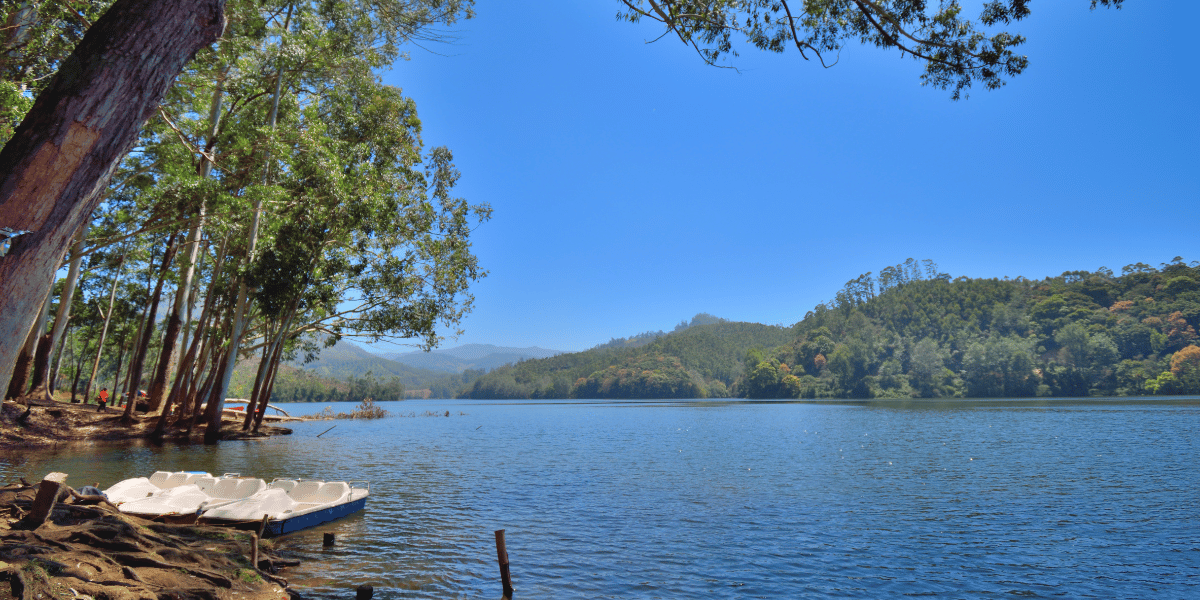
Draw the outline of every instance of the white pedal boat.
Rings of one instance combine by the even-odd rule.
[[[303,481],[279,479],[273,481],[263,490],[242,500],[207,508],[201,514],[200,521],[215,524],[242,525],[261,523],[264,517],[268,518],[265,535],[279,535],[311,527],[341,518],[363,509],[369,493],[369,483],[364,481],[342,481],[330,482],[311,480]]]
[[[266,483],[261,479],[240,477],[236,474],[227,474],[217,478],[203,473],[186,483],[161,490],[149,496],[120,503],[117,508],[125,513],[151,519],[164,518],[194,518],[206,509],[242,500],[266,489]]]
[[[167,490],[192,483],[201,477],[213,477],[208,472],[186,471],[176,472],[158,471],[148,477],[141,477],[123,480],[115,484],[103,492],[111,503],[116,505],[135,500],[147,498],[161,493]]]

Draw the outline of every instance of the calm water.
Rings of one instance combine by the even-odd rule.
[[[925,595],[944,597],[1200,598],[1200,400],[1179,401],[1022,401],[814,403],[692,402],[545,402],[411,401],[384,405],[394,413],[418,413],[415,418],[396,417],[370,422],[339,421],[336,428],[316,439],[332,422],[299,423],[293,436],[209,447],[95,446],[0,457],[0,479],[33,478],[52,470],[69,472],[73,484],[113,482],[159,470],[196,470],[290,477],[369,479],[372,493],[364,514],[282,539],[281,545],[306,562],[285,574],[307,597],[348,598],[359,583],[374,583],[377,598],[493,598],[501,595],[492,531],[505,528],[517,598],[874,598]],[[337,546],[322,550],[320,539],[325,530],[338,533]],[[298,412],[316,412],[326,405],[287,405]],[[451,417],[418,416],[432,409]]]

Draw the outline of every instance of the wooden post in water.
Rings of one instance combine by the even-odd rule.
[[[368,584],[358,586],[356,590],[356,600],[371,600],[373,593],[373,586]]]
[[[503,594],[502,598],[505,600],[512,600],[514,589],[512,586],[509,565],[509,561],[506,548],[505,539],[505,530],[501,529],[495,531],[497,553],[500,569],[503,588]]]
[[[250,561],[253,569],[257,570],[259,562],[259,538],[258,534],[252,532],[250,540],[251,546]]]
[[[335,542],[335,533],[323,533],[323,546],[328,547],[333,546]]]

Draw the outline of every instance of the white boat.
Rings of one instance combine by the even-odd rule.
[[[177,487],[193,483],[201,477],[213,477],[208,472],[188,471],[174,472],[158,471],[148,477],[141,477],[123,480],[103,491],[109,501],[116,505],[135,500],[151,497]]]
[[[159,518],[174,519],[178,518],[193,519],[206,509],[242,500],[266,489],[266,484],[262,479],[241,477],[232,473],[216,477],[206,474],[198,476],[186,483],[161,490],[146,497],[122,502],[118,505],[118,509],[125,513],[153,519]]]
[[[278,479],[273,481],[263,490],[242,500],[209,507],[201,513],[201,522],[231,525],[261,523],[264,517],[268,518],[265,534],[278,535],[314,526],[343,517],[363,509],[369,493],[369,483],[364,481],[327,481]]]

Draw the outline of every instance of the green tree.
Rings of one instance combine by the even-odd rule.
[[[963,358],[964,381],[967,387],[967,394],[972,397],[1026,397],[1035,395],[1038,383],[1034,369],[1031,342],[1025,339],[1009,337],[994,336],[981,340],[977,340],[968,345]]]
[[[668,32],[693,48],[707,64],[718,65],[727,54],[735,56],[734,35],[742,36],[757,49],[780,53],[793,48],[805,60],[812,58],[827,68],[836,63],[843,46],[855,41],[898,52],[926,63],[921,84],[952,90],[952,98],[958,100],[976,81],[989,90],[1003,86],[1007,78],[1021,74],[1030,62],[1016,51],[1026,38],[1000,29],[1030,16],[1029,0],[987,1],[977,19],[967,17],[958,2],[940,2],[933,6],[926,0],[823,0],[819,1],[777,0],[620,0],[627,8],[617,16],[634,24],[644,18],[661,23]],[[1093,8],[1098,5],[1120,7],[1124,0],[1090,0]]]
[[[744,379],[740,388],[746,398],[765,398],[794,397],[792,393],[785,393],[781,388],[781,379],[777,361],[769,360],[763,360],[756,365]]]
[[[941,395],[940,384],[945,368],[946,355],[933,338],[924,338],[917,342],[910,351],[909,360],[909,372],[912,384],[921,397],[929,398]]]

